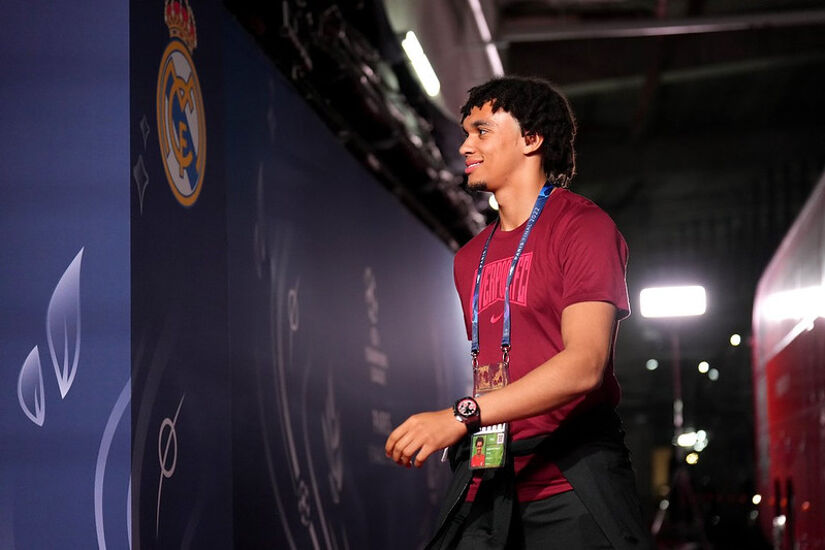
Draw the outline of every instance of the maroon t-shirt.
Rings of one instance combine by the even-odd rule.
[[[625,276],[628,251],[625,241],[608,215],[588,199],[558,187],[549,197],[542,213],[532,230],[517,266],[510,289],[511,325],[510,380],[517,380],[562,350],[561,315],[565,307],[582,301],[605,301],[617,306],[619,320],[630,315]],[[504,290],[509,267],[527,222],[512,231],[496,230],[490,243],[479,289],[479,363],[483,365],[500,362]],[[510,427],[512,438],[517,440],[553,432],[563,419],[602,404],[617,406],[621,393],[614,372],[611,350],[602,385],[596,390],[548,413],[512,422]],[[557,466],[535,455],[514,458],[519,502],[538,500],[572,489]],[[473,287],[483,246],[492,228],[492,224],[460,249],[454,258],[454,277],[463,309],[468,338],[471,337]],[[476,478],[467,499],[473,500],[477,487]]]

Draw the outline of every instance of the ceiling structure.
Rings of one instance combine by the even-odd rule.
[[[752,409],[748,342],[752,301],[758,278],[825,167],[825,6],[821,0],[485,0],[363,0],[347,3],[301,0],[262,3],[251,0],[226,0],[227,5],[358,157],[453,249],[495,216],[483,196],[472,196],[462,189],[463,160],[456,151],[462,138],[455,117],[467,89],[494,76],[486,48],[494,45],[506,73],[541,76],[554,82],[568,95],[578,121],[578,173],[572,189],[594,200],[615,219],[631,250],[628,282],[632,307],[638,309],[639,291],[645,286],[678,283],[704,284],[708,291],[709,309],[703,317],[678,323],[652,322],[636,314],[623,324],[617,347],[617,372],[623,387],[626,419],[652,430],[635,430],[637,449],[670,444],[672,339],[678,335],[684,385],[686,423],[712,432],[707,463],[719,469],[752,461]],[[442,83],[438,97],[426,98],[401,52],[398,40],[408,30],[415,31]],[[695,369],[701,359],[709,362],[721,374],[715,383]],[[486,41],[470,8],[479,3],[491,36]],[[741,489],[749,483],[745,472],[724,481]],[[734,349],[727,341],[733,332],[743,335],[744,345]],[[662,365],[653,372],[644,367],[650,357]]]
[[[629,285],[634,305],[643,286],[681,282],[704,284],[709,291],[709,310],[702,320],[680,328],[686,379],[696,376],[695,366],[702,358],[716,363],[722,372],[718,386],[733,377],[730,391],[748,395],[749,384],[737,390],[740,381],[730,370],[748,368],[747,356],[735,365],[725,365],[729,334],[736,332],[748,336],[753,293],[758,277],[825,166],[825,81],[825,11],[821,2],[781,0],[739,2],[722,0],[648,1],[614,0],[502,0],[490,4],[495,22],[494,38],[509,73],[540,75],[557,83],[567,93],[578,119],[579,174],[574,189],[597,202],[613,216],[631,246]],[[647,356],[667,356],[672,328],[636,317],[625,325],[619,345],[620,369],[629,402],[641,409],[660,396],[648,394],[650,373],[643,368]]]

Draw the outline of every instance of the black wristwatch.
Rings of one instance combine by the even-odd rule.
[[[469,433],[473,433],[479,429],[481,425],[480,409],[478,403],[473,397],[468,396],[458,399],[453,406],[453,410],[456,420],[465,425]]]

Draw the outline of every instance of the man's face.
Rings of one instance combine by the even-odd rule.
[[[480,108],[473,108],[461,124],[467,137],[460,148],[460,153],[465,156],[466,172],[468,179],[468,185],[471,189],[484,190],[494,192],[506,184],[524,159],[523,148],[525,144],[518,121],[501,108],[494,113],[489,101]]]
[[[477,439],[479,440],[476,440],[476,454],[481,454],[482,452],[483,446],[483,442],[481,439]]]

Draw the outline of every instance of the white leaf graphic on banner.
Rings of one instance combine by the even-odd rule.
[[[44,385],[41,365],[39,351],[36,345],[28,355],[20,371],[17,390],[19,402],[23,411],[30,420],[39,426],[42,426],[45,420],[45,406]]]
[[[81,265],[84,248],[81,248],[57,284],[50,300],[47,313],[47,338],[51,357],[61,394],[61,398],[65,398],[73,382],[77,370],[81,340],[80,285],[80,277]]]

